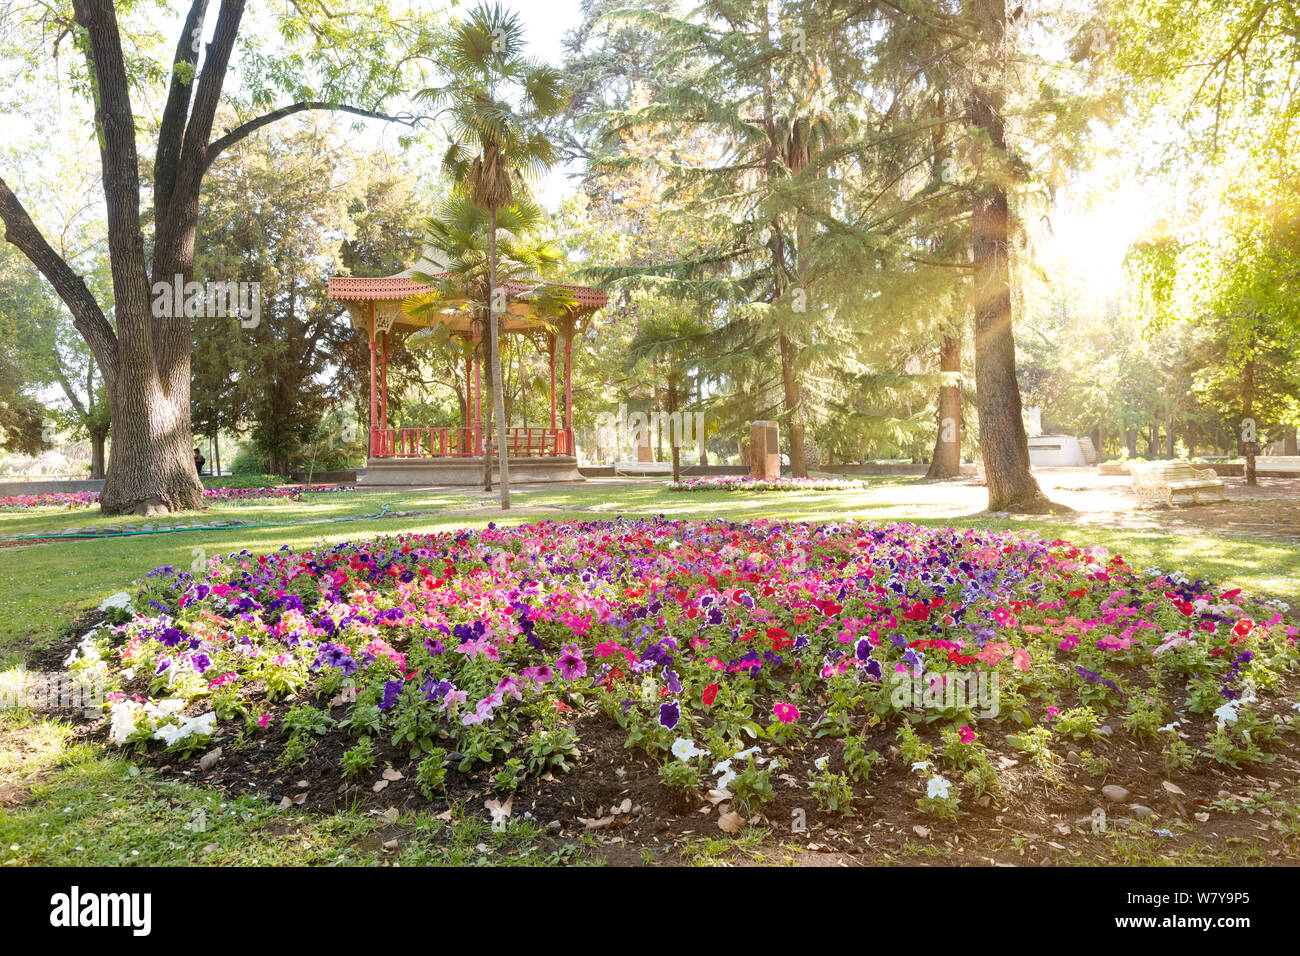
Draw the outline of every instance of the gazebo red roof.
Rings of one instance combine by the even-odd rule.
[[[431,286],[417,282],[409,276],[398,275],[385,277],[331,277],[329,281],[329,296],[334,299],[356,301],[389,300],[403,300],[414,295],[431,291]],[[602,308],[607,304],[608,298],[605,292],[585,286],[562,283],[556,284],[569,291],[578,302],[578,311],[587,312]],[[509,281],[503,284],[508,296],[521,297],[533,288],[533,284]],[[450,278],[449,274],[444,272],[432,276],[439,279]]]

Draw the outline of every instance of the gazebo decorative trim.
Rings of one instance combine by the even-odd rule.
[[[370,353],[369,409],[370,413],[368,474],[385,474],[382,483],[395,483],[397,459],[429,466],[438,461],[455,460],[456,467],[443,469],[448,476],[470,476],[464,460],[484,455],[482,372],[476,349],[466,347],[466,419],[460,427],[389,427],[387,375],[390,333],[399,326],[423,328],[441,324],[471,347],[477,340],[472,318],[463,300],[444,299],[445,306],[413,316],[403,309],[405,300],[435,291],[433,286],[416,281],[409,272],[387,277],[332,277],[329,281],[329,297],[345,303],[353,329],[366,332]],[[563,467],[565,477],[577,476],[573,426],[572,381],[572,340],[584,321],[608,302],[605,292],[583,286],[560,284],[577,304],[559,314],[539,317],[529,303],[535,284],[506,281],[507,309],[498,316],[503,333],[524,333],[541,329],[547,337],[550,369],[550,425],[507,427],[506,448],[514,471],[516,458],[541,466],[541,458]],[[564,372],[563,425],[558,424],[556,383],[557,361],[557,327],[563,338]],[[524,474],[532,481],[556,469],[524,467]],[[429,480],[439,469],[420,468],[420,481]],[[447,273],[430,273],[434,279],[448,278]]]

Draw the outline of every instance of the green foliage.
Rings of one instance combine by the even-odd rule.
[[[373,770],[376,764],[377,756],[370,737],[362,737],[358,744],[346,751],[342,756],[341,763],[344,775],[349,779],[356,779]]]
[[[843,774],[835,774],[826,769],[813,779],[810,785],[817,799],[819,810],[847,815],[852,815],[854,796],[852,786],[848,776]]]
[[[442,791],[445,787],[446,774],[448,769],[447,752],[442,748],[434,748],[420,763],[417,769],[416,784],[421,793],[428,799],[433,800],[435,791]]]
[[[526,770],[521,759],[512,757],[507,759],[493,776],[492,781],[493,788],[499,792],[508,793],[515,791],[522,782],[526,774]]]
[[[668,788],[684,792],[691,792],[699,790],[702,786],[703,782],[699,768],[692,763],[674,758],[661,765],[659,773],[660,781]]]
[[[738,806],[747,814],[755,813],[774,799],[770,767],[760,769],[751,755],[747,761],[744,769],[736,774],[731,783],[729,788],[734,795]]]
[[[524,748],[528,755],[528,768],[530,772],[539,773],[552,769],[568,773],[572,768],[573,762],[581,757],[577,745],[579,737],[575,729],[567,724],[552,729],[539,728],[533,732],[525,742]]]
[[[884,758],[878,751],[866,749],[865,743],[861,737],[847,737],[844,744],[843,757],[849,776],[857,783],[867,783],[872,772],[877,765],[884,762]]]

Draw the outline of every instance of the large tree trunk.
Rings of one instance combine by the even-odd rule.
[[[504,390],[501,370],[498,319],[496,308],[496,208],[489,208],[488,261],[489,287],[489,334],[490,364],[493,380],[492,391],[496,423],[499,469],[500,503],[503,510],[510,509],[509,467],[504,406]]]
[[[116,16],[108,0],[76,0],[77,20],[86,28],[98,96],[99,139],[119,348],[114,368],[101,368],[107,386],[114,429],[114,452],[100,499],[102,512],[152,514],[203,508],[202,488],[193,465],[190,425],[189,390],[190,323],[185,314],[154,316],[140,220],[140,196],[134,122]],[[155,246],[155,279],[172,281],[178,273],[185,282],[191,277],[201,160],[243,6],[241,2],[225,4],[204,73],[206,83],[186,134],[172,206],[186,207],[159,213]]]
[[[961,456],[961,428],[962,406],[961,388],[959,384],[940,386],[938,401],[938,433],[926,480],[952,479],[960,476]],[[954,335],[944,334],[940,348],[940,370],[946,373],[961,373],[961,340]]]
[[[703,419],[701,419],[700,434],[697,438],[699,453],[699,466],[703,468],[708,466],[707,438],[707,433],[704,428]],[[701,408],[703,408],[704,395],[703,394],[703,377],[701,377],[697,384],[697,399]]]
[[[986,169],[983,183],[976,187],[972,211],[972,238],[974,275],[975,369],[980,442],[988,490],[988,510],[998,512],[1046,513],[1065,509],[1045,497],[1031,471],[1021,398],[1016,376],[1009,261],[1009,203],[1002,170],[1006,147],[1004,120],[1000,112],[1005,99],[1005,0],[975,0],[976,22],[982,36],[987,74],[973,89],[970,102],[972,127],[982,132],[991,148],[983,158]]]
[[[94,429],[89,432],[89,440],[91,448],[91,465],[90,478],[96,480],[105,478],[105,470],[107,429]]]
[[[677,411],[678,394],[675,380],[670,378],[667,384],[667,398],[670,428],[670,439],[672,470],[672,480],[675,484],[681,481],[680,455],[681,429],[676,434],[672,433],[673,414]]]
[[[805,459],[805,434],[803,408],[800,389],[794,367],[794,346],[783,331],[779,336],[779,345],[785,408],[788,412],[791,470],[794,477],[808,477]]]
[[[493,476],[492,457],[493,453],[492,426],[494,421],[493,402],[488,402],[485,408],[480,393],[479,402],[479,414],[484,445],[482,458],[483,472],[483,491],[489,492],[493,491]],[[483,385],[488,394],[492,393],[494,380],[487,333],[487,322],[480,320],[479,345],[479,362],[482,369]]]
[[[1245,465],[1245,484],[1250,487],[1258,484],[1256,473],[1257,424],[1253,422],[1253,411],[1255,362],[1252,357],[1245,364],[1243,380],[1243,428],[1251,428],[1251,441],[1244,441]]]

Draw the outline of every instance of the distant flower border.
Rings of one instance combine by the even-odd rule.
[[[859,490],[867,487],[865,482],[852,479],[798,478],[784,477],[773,479],[757,479],[747,476],[716,476],[692,478],[668,483],[668,490],[686,492],[718,491],[775,492]]]
[[[306,489],[300,486],[285,486],[254,488],[213,488],[204,490],[204,498],[210,501],[227,502],[274,498],[299,499],[305,490],[314,493],[356,491],[353,486],[314,485]],[[42,508],[73,508],[90,507],[98,503],[99,493],[87,491],[71,493],[61,492],[0,497],[0,511]]]

